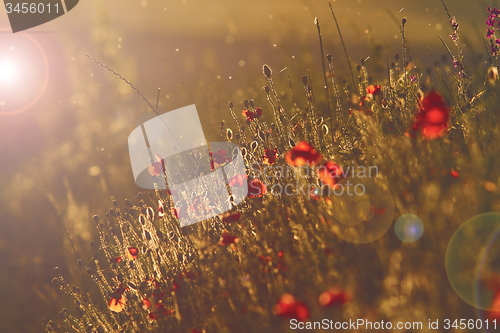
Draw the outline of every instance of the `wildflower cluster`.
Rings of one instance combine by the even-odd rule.
[[[496,38],[496,32],[500,27],[500,22],[498,18],[500,14],[500,10],[496,8],[486,7],[489,14],[485,24],[487,25],[486,32],[486,36],[490,41],[490,51],[493,56],[498,55],[500,42],[500,38]]]

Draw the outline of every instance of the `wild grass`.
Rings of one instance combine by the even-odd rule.
[[[478,213],[500,210],[500,198],[497,185],[500,176],[496,166],[500,161],[497,101],[500,91],[498,80],[498,54],[489,52],[488,64],[466,69],[458,22],[446,10],[450,20],[451,38],[441,39],[452,60],[444,65],[435,61],[434,74],[422,71],[414,64],[405,35],[405,21],[401,23],[402,51],[391,65],[387,59],[371,59],[387,63],[385,76],[371,78],[364,61],[355,63],[346,55],[352,69],[349,80],[339,80],[337,72],[341,62],[330,55],[323,56],[323,73],[304,73],[300,83],[278,88],[271,68],[265,64],[262,70],[267,83],[259,100],[246,100],[242,109],[229,102],[228,115],[231,121],[221,121],[221,140],[236,143],[242,148],[249,178],[259,180],[267,186],[267,194],[255,193],[230,212],[191,226],[180,228],[170,194],[161,190],[141,192],[134,198],[114,202],[105,216],[93,217],[100,238],[89,243],[96,253],[92,258],[77,260],[83,281],[77,286],[56,271],[54,283],[75,301],[59,313],[59,321],[44,321],[48,332],[285,332],[289,330],[289,316],[317,322],[325,318],[335,321],[364,318],[371,321],[422,322],[425,333],[428,319],[471,318],[475,315],[473,308],[460,300],[449,285],[444,266],[444,254],[452,233],[466,220]],[[396,212],[387,218],[390,223],[404,213],[416,213],[424,222],[424,236],[417,242],[408,244],[398,240],[391,228],[365,245],[346,241],[334,195],[328,192],[327,180],[294,165],[287,155],[301,141],[309,142],[323,158],[322,162],[333,161],[343,168],[376,166],[378,171],[373,197],[390,191]],[[450,114],[444,130],[434,137],[425,136],[423,128],[427,125],[416,126],[423,101],[433,89],[443,96]],[[279,192],[276,185],[298,184],[303,182],[312,186],[313,193],[288,195]],[[333,288],[347,295],[344,301],[327,306],[319,300],[321,294]],[[308,312],[280,311],[284,294],[291,294]],[[277,91],[290,88],[292,92],[284,98]],[[323,48],[320,26],[316,20],[322,56]],[[305,103],[295,101],[302,88]],[[372,223],[387,223],[386,217],[378,217]],[[313,78],[320,78],[319,82],[325,86],[312,86]],[[257,107],[262,110],[263,116],[257,116]]]

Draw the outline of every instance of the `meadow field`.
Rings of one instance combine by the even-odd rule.
[[[25,51],[20,59],[33,68],[9,83],[0,75],[0,95],[0,246],[3,262],[0,273],[0,332],[290,332],[303,327],[308,333],[341,330],[348,332],[495,332],[500,324],[499,232],[500,228],[499,103],[500,12],[494,2],[439,1],[271,1],[177,1],[86,1],[59,20],[20,34],[7,34],[7,16],[0,16],[0,56]],[[194,198],[196,205],[176,206],[171,196],[177,188],[145,190],[135,184],[128,149],[128,136],[145,114],[158,115],[195,103],[207,141],[238,144],[247,172],[227,179],[232,188],[249,187],[244,201],[208,220],[181,228],[180,218],[201,209],[217,212],[218,207],[203,196]],[[237,153],[221,149],[211,152],[212,169],[231,165]],[[148,170],[151,177],[167,178],[159,155]],[[204,172],[200,163],[191,176]],[[220,200],[231,203],[235,199],[221,196]]]

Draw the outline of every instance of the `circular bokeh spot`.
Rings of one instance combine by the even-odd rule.
[[[424,230],[424,225],[421,219],[417,215],[413,214],[404,214],[398,218],[395,224],[394,229],[397,236],[400,240],[404,242],[409,243],[415,242],[420,239],[423,234]]]
[[[349,177],[340,181],[335,189],[330,191],[329,196],[331,200],[327,218],[333,222],[332,226],[337,235],[341,238],[352,243],[362,244],[372,242],[380,238],[387,232],[391,225],[394,217],[395,209],[394,201],[391,193],[384,183],[376,178],[367,178]]]
[[[500,299],[500,240],[498,235],[500,231],[500,212],[491,212],[475,216],[463,223],[455,232],[450,240],[446,251],[445,262],[447,277],[452,287],[459,297],[469,304],[479,309],[490,311],[497,308],[496,304]]]

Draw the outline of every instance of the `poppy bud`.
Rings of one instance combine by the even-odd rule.
[[[152,208],[151,207],[147,207],[146,210],[146,214],[149,219],[152,220],[154,219],[154,212]]]
[[[492,85],[493,85],[496,80],[497,80],[499,75],[497,67],[492,66],[490,67],[489,67],[487,71],[487,75],[488,83]]]
[[[233,102],[230,101],[229,104],[229,108],[232,109],[233,109],[234,105]]]
[[[115,200],[112,201],[112,202],[115,207],[118,207],[118,202]]]
[[[263,131],[259,131],[258,134],[259,138],[263,141],[265,141],[265,133]]]
[[[267,78],[271,78],[272,71],[271,70],[269,66],[268,65],[264,65],[263,67],[263,71],[265,75]]]
[[[329,129],[327,125],[325,123],[324,125],[323,123],[322,128],[324,135],[327,135],[329,133]]]
[[[93,218],[94,222],[97,223],[99,222],[99,217],[96,215],[94,215]]]

